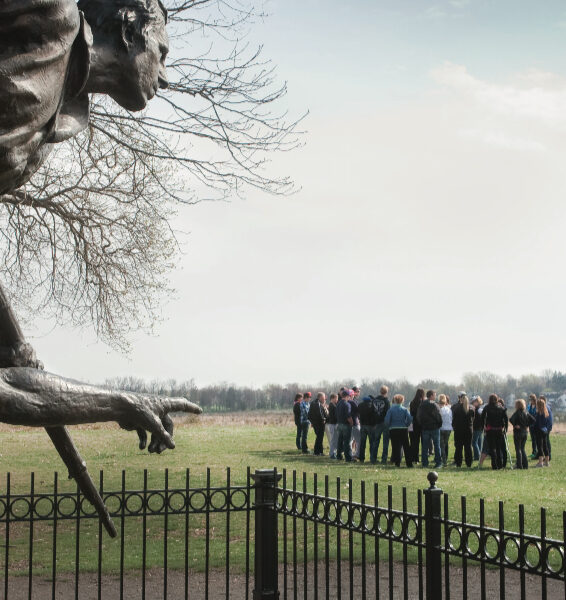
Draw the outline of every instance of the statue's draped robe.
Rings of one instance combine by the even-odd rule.
[[[45,158],[52,144],[68,139],[86,127],[88,119],[88,96],[82,92],[89,74],[89,50],[92,38],[90,30],[74,0],[0,0],[0,194],[16,189],[28,180]]]

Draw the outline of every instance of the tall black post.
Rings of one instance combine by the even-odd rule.
[[[429,488],[424,490],[425,500],[425,522],[426,530],[425,537],[426,559],[426,600],[442,600],[442,564],[441,541],[441,504],[442,490],[436,487],[436,482],[439,475],[435,472],[430,472],[427,477],[430,484]]]
[[[273,469],[256,470],[252,477],[255,483],[255,566],[253,600],[279,600],[278,581],[278,535],[277,520],[278,516],[275,510],[276,494],[276,484],[282,476]]]

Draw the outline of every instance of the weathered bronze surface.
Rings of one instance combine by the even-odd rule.
[[[168,86],[164,63],[168,50],[165,9],[159,0],[80,0],[78,4],[73,0],[0,0],[0,195],[11,192],[24,185],[42,163],[54,144],[69,139],[87,126],[89,114],[89,93],[107,94],[127,110],[141,110],[159,89]],[[0,284],[0,421],[17,425],[43,426],[84,494],[96,507],[110,535],[117,535],[107,511],[64,425],[116,420],[124,429],[137,431],[141,450],[147,445],[147,431],[151,432],[150,453],[174,447],[171,412],[201,412],[200,408],[184,398],[164,398],[121,391],[112,391],[81,383],[45,372],[33,349],[25,340],[14,313]]]
[[[89,111],[88,93],[106,93],[128,110],[142,110],[159,88],[168,86],[164,62],[169,47],[165,29],[166,11],[158,0],[81,0],[77,6],[76,0],[0,0],[0,195],[12,191],[25,183],[45,159],[53,144],[66,140],[87,126]]]

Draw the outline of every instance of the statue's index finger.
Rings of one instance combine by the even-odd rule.
[[[172,412],[181,412],[198,414],[202,414],[202,408],[196,404],[190,401],[185,398],[168,398],[162,400],[163,405],[167,413]]]

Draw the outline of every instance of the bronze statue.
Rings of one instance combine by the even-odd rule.
[[[77,5],[76,0],[0,0],[0,196],[24,185],[44,160],[53,145],[71,137],[88,125],[89,93],[106,93],[127,110],[142,110],[159,89],[168,87],[164,63],[169,48],[165,28],[167,13],[160,0],[80,0]],[[147,431],[151,432],[150,452],[161,452],[167,448],[174,448],[171,412],[201,412],[201,408],[183,398],[165,398],[119,391],[111,391],[70,380],[45,372],[32,347],[26,343],[11,307],[0,284],[0,421],[17,425],[43,426],[84,494],[96,507],[110,535],[117,535],[107,511],[64,425],[116,420],[122,428],[138,431],[140,449],[147,445]]]
[[[27,181],[45,159],[53,144],[68,139],[87,126],[89,105],[88,93],[108,94],[123,107],[130,110],[142,110],[160,87],[168,86],[164,63],[168,50],[168,38],[165,30],[166,11],[159,0],[80,0],[77,6],[76,0],[0,0],[0,195],[20,187]]]

